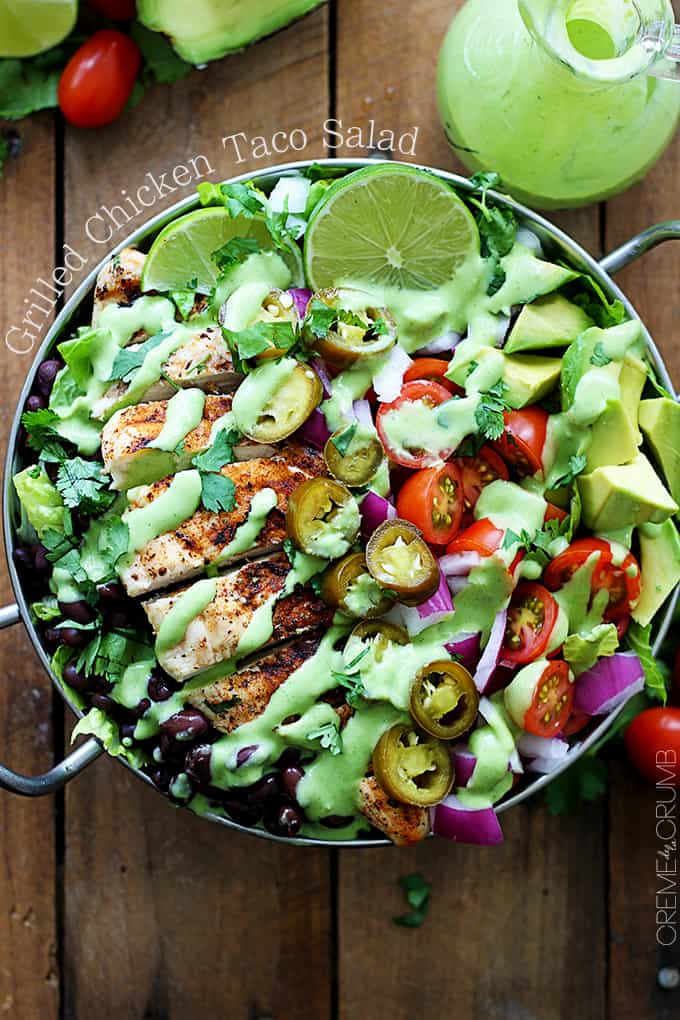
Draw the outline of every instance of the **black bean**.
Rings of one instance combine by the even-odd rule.
[[[159,748],[161,756],[163,760],[182,760],[186,752],[186,748],[181,745],[172,737],[165,733],[161,733],[159,739]]]
[[[25,410],[29,412],[33,412],[44,409],[46,408],[48,403],[45,397],[37,394],[32,394],[26,399]]]
[[[107,582],[99,587],[98,594],[100,603],[106,606],[118,606],[125,601],[127,597],[125,590],[122,585],[116,582]]]
[[[208,721],[201,712],[193,708],[185,708],[175,714],[161,724],[161,730],[178,741],[183,742],[196,739],[206,732],[209,727]]]
[[[90,640],[90,636],[89,632],[69,627],[60,627],[58,631],[62,643],[72,648],[81,648]]]
[[[46,649],[50,652],[54,652],[62,642],[61,632],[57,628],[47,627],[43,634],[43,639]]]
[[[324,818],[320,819],[320,824],[327,828],[334,829],[342,828],[350,824],[353,820],[353,816],[345,816],[331,815]]]
[[[222,798],[222,804],[229,817],[236,822],[241,825],[249,827],[256,825],[260,819],[262,814],[261,809],[257,804],[249,803],[235,791],[230,791]]]
[[[266,829],[274,835],[290,838],[296,836],[300,831],[304,820],[300,811],[289,802],[283,801],[274,805],[273,810],[268,810],[265,814],[263,820]]]
[[[89,682],[93,691],[104,694],[110,693],[113,688],[113,684],[107,681],[105,677],[97,675],[89,677]]]
[[[109,629],[114,630],[124,628],[130,623],[128,614],[124,611],[120,610],[115,610],[113,611],[109,611],[104,614],[105,623]]]
[[[173,685],[167,676],[154,670],[148,682],[147,687],[148,694],[152,701],[157,702],[163,702],[168,700],[172,697],[173,691]]]
[[[254,784],[247,789],[248,800],[251,802],[264,805],[278,798],[279,794],[279,787],[276,775],[272,773],[264,776]]]
[[[111,715],[116,715],[119,707],[108,695],[97,693],[92,695],[91,702],[93,706]]]
[[[72,620],[83,625],[90,623],[94,619],[95,613],[85,600],[79,600],[74,602],[66,603],[60,601],[58,604],[60,610],[65,619]]]
[[[275,764],[277,768],[284,769],[290,766],[295,766],[299,764],[301,757],[300,751],[292,746],[284,750]]]
[[[56,376],[62,367],[61,363],[55,359],[49,359],[42,363],[38,370],[36,377],[36,387],[41,394],[46,397],[50,396]]]
[[[18,546],[13,551],[13,559],[16,567],[23,571],[29,571],[33,569],[34,565],[34,558],[30,550],[22,546]]]
[[[37,544],[34,548],[33,552],[34,556],[34,568],[39,575],[46,575],[50,573],[52,569],[52,564],[47,557],[47,549],[41,544]]]
[[[297,786],[304,773],[303,769],[298,766],[289,766],[283,769],[279,775],[279,781],[282,793],[294,800],[295,798]]]
[[[161,765],[151,770],[149,774],[154,785],[163,792],[167,792],[174,777],[170,770],[165,765]]]
[[[192,747],[187,753],[185,759],[185,770],[190,779],[200,786],[204,787],[210,785],[211,781],[211,770],[210,766],[211,754],[211,750],[210,745],[202,744]]]
[[[74,662],[70,662],[64,667],[63,674],[64,681],[75,690],[81,693],[85,693],[93,688],[92,680],[85,677],[83,673],[78,670]]]
[[[121,741],[134,741],[134,735],[136,724],[131,722],[123,722],[119,728]]]

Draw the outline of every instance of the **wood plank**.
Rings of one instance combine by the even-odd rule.
[[[54,799],[27,801],[0,792],[0,830],[2,842],[0,877],[0,1015],[52,1019],[58,1016],[59,990],[56,950]],[[24,123],[21,129],[23,149],[19,162],[9,161],[0,184],[0,279],[0,334],[4,339],[12,326],[18,326],[26,311],[23,300],[37,277],[53,272],[54,231],[54,134],[52,116],[42,115]],[[53,765],[51,684],[33,651],[21,625],[0,636],[0,760],[21,772],[37,774]],[[4,460],[8,432],[18,394],[31,360],[30,354],[19,355],[4,347],[0,395],[1,426],[0,435],[1,454]],[[14,601],[5,565],[0,568],[0,598],[3,605]],[[18,350],[29,347],[15,330],[8,340]]]
[[[229,1016],[287,1016],[324,1020],[331,1008],[329,853],[301,851],[234,834],[172,808],[118,765],[103,759],[67,794],[65,985],[65,1016],[86,1020],[106,1009],[112,1016],[174,1018],[211,1014]],[[237,164],[235,154],[221,148],[221,137],[242,130],[251,136],[301,128],[309,136],[308,154],[321,155],[321,126],[327,114],[327,11],[320,11],[245,54],[211,66],[168,89],[162,89],[107,132],[95,135],[67,135],[66,235],[93,260],[104,252],[83,240],[83,223],[100,205],[114,202],[124,187],[132,194],[149,170],[156,176],[200,152],[208,156],[219,177],[305,155],[301,152]]]
[[[575,1000],[582,1020],[601,1020],[605,1007],[604,809],[600,804],[578,818],[550,819],[539,800],[503,816],[506,846],[494,851],[455,846],[435,839],[409,853],[386,850],[341,856],[339,869],[340,947],[340,1020],[389,1014],[392,1020],[439,1015],[454,1001],[456,1013],[481,1020],[497,1017],[507,1020],[571,1020]],[[370,118],[398,132],[420,124],[416,161],[445,168],[461,169],[444,140],[434,104],[434,81],[437,51],[452,13],[451,5],[432,0],[418,6],[417,17],[406,18],[396,8],[378,9],[361,0],[351,0],[338,9],[338,117],[346,124],[366,125]],[[433,883],[432,906],[425,925],[417,933],[395,926],[390,919],[404,910],[398,877],[419,869]],[[595,254],[599,248],[599,209],[548,215]],[[384,92],[375,88],[376,81],[386,84]],[[371,889],[371,905],[367,907],[366,891]],[[588,938],[582,937],[586,917]]]

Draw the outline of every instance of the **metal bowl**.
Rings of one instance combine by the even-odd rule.
[[[40,642],[13,560],[14,537],[17,503],[12,481],[17,464],[17,439],[21,414],[38,368],[54,344],[62,338],[70,324],[76,325],[89,319],[95,280],[102,265],[128,245],[147,247],[163,227],[178,216],[199,207],[198,197],[188,197],[153,218],[118,244],[82,282],[56,319],[32,362],[14,412],[8,445],[3,490],[3,524],[8,565],[16,603],[0,609],[0,630],[22,621],[40,659],[62,697],[78,717],[83,714],[52,673],[48,657]],[[520,224],[537,233],[549,257],[563,259],[596,279],[610,299],[622,300],[630,317],[640,319],[633,306],[612,280],[612,275],[657,245],[671,239],[680,239],[680,220],[653,226],[598,262],[570,237],[545,219],[506,196],[492,192],[495,202],[512,207]],[[36,777],[21,776],[0,764],[0,787],[23,796],[37,796],[54,792],[79,773],[105,751],[96,738],[90,738],[47,773]],[[535,778],[497,806],[498,812],[506,811],[544,787],[600,739],[618,715],[617,711],[606,718],[571,752],[566,761],[553,773]],[[277,837],[263,830],[247,828],[215,814],[208,814],[210,819],[232,829],[273,840],[301,845],[366,847],[388,845],[389,840],[372,838],[346,841]],[[311,165],[312,161],[299,161],[232,178],[231,183],[252,181],[268,192],[279,178]],[[663,385],[674,392],[668,370],[643,323],[643,330],[651,360]],[[680,587],[667,604],[658,622],[655,648],[659,647],[669,629]],[[326,159],[313,162],[348,171],[375,164],[375,159],[339,160]],[[468,180],[455,174],[427,167],[422,167],[463,192],[473,190]],[[140,770],[120,759],[141,780],[151,785],[151,780]]]

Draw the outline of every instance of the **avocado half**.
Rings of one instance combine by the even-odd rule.
[[[251,43],[280,29],[319,6],[325,0],[192,0],[191,4],[183,0],[138,0],[137,8],[139,20],[149,29],[169,36],[176,51],[185,60],[196,65],[218,59],[229,53],[242,49]]]

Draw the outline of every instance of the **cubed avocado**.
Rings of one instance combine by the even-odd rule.
[[[577,479],[583,506],[583,522],[590,530],[599,532],[619,529],[648,522],[660,523],[678,512],[678,506],[664,486],[648,460],[642,453],[638,453],[632,462],[622,465],[612,465],[601,467]]]
[[[638,435],[637,439],[638,445],[641,441],[638,426],[639,407],[648,372],[646,364],[639,358],[630,352],[625,357],[622,363],[619,381],[622,401],[633,427]]]
[[[648,625],[666,600],[680,582],[680,537],[673,521],[669,519],[660,524],[643,524],[638,530],[640,549],[642,589],[639,601],[632,614],[634,619],[642,626]]]
[[[572,405],[578,384],[585,373],[591,369],[613,366],[610,370],[619,375],[629,347],[636,343],[640,335],[640,323],[636,320],[630,320],[619,325],[605,329],[593,327],[585,331],[569,346],[563,358],[561,382],[562,405],[565,410]]]
[[[506,280],[497,293],[491,298],[489,306],[491,312],[496,313],[509,310],[512,306],[525,304],[554,291],[577,278],[578,273],[561,266],[540,259],[520,244],[516,244],[508,255],[501,259],[501,265],[506,275]]]
[[[276,31],[319,5],[322,0],[194,0],[188,5],[185,0],[138,0],[137,13],[141,22],[150,29],[168,35],[179,55],[188,62],[198,64],[220,58],[226,54],[243,48],[258,39]]]
[[[515,355],[505,355],[504,363],[503,381],[506,387],[505,398],[510,407],[518,409],[539,401],[558,385],[561,371],[561,359],[537,355],[517,354]]]
[[[586,453],[586,471],[591,472],[602,466],[626,464],[637,456],[639,435],[637,427],[633,425],[621,400],[612,400],[607,403],[605,410],[592,427],[590,445]]]
[[[671,493],[676,502],[680,501],[680,405],[671,399],[663,397],[641,401],[639,407],[639,424],[650,447],[664,475]]]
[[[504,348],[507,353],[514,353],[518,351],[568,347],[580,334],[593,325],[592,321],[583,309],[569,301],[560,294],[554,293],[540,298],[523,308],[510,333]]]

